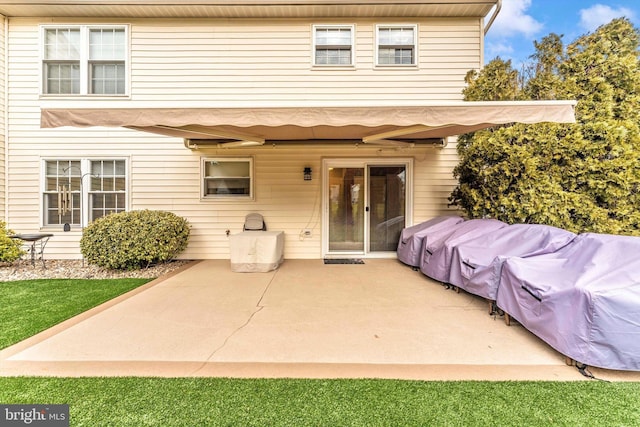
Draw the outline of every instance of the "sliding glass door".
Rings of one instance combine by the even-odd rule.
[[[363,255],[392,252],[396,250],[400,233],[407,222],[406,214],[408,207],[407,193],[408,189],[407,177],[410,161],[386,160],[384,165],[377,158],[375,161],[361,160],[326,160],[324,164],[324,220],[325,228],[323,247],[324,255]]]
[[[329,183],[329,201],[328,223],[329,233],[328,246],[329,252],[345,252],[362,253],[364,249],[364,227],[365,215],[364,194],[365,180],[363,167],[332,167],[328,169]]]
[[[370,208],[368,221],[369,229],[369,248],[370,252],[389,251],[396,251],[400,234],[406,223],[406,168],[403,164],[399,166],[368,166],[369,204]]]

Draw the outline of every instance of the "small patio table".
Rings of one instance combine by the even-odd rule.
[[[38,257],[42,262],[44,268],[46,268],[44,256],[44,250],[49,238],[53,236],[53,234],[47,233],[34,233],[28,234],[20,234],[10,235],[9,237],[13,239],[18,239],[27,242],[28,247],[27,251],[30,256],[31,264],[35,267],[35,262]]]

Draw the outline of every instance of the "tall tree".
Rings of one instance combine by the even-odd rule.
[[[640,66],[639,56],[640,34],[627,19],[616,19],[564,47],[560,36],[552,34],[535,44],[536,52],[532,57],[531,74],[516,94],[507,91],[505,99],[574,99],[578,101],[575,125],[545,124],[504,126],[461,136],[458,147],[460,162],[454,172],[460,182],[449,199],[473,217],[494,217],[510,223],[524,222],[550,224],[574,231],[640,235]],[[468,80],[464,94],[466,100],[487,100],[492,74],[484,74],[484,70]],[[497,58],[497,66],[502,69],[505,62]],[[498,80],[492,87],[501,87],[502,80]],[[500,95],[492,94],[492,99],[500,99]]]
[[[519,98],[521,94],[518,72],[513,68],[510,60],[505,61],[499,58],[496,58],[488,63],[480,73],[475,70],[470,70],[465,77],[465,82],[468,86],[463,91],[464,99],[473,100],[498,101],[515,100]]]
[[[535,52],[530,58],[534,60],[525,71],[527,75],[523,76],[527,81],[524,87],[524,97],[527,99],[546,100],[563,98],[563,94],[557,92],[563,88],[559,73],[559,69],[565,58],[564,47],[561,35],[552,33],[539,41],[534,41]]]

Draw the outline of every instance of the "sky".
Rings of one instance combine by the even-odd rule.
[[[486,35],[485,42],[485,63],[498,56],[504,60],[511,59],[513,67],[517,69],[534,53],[533,41],[538,41],[551,33],[563,35],[562,39],[565,45],[575,41],[579,37],[590,32],[618,17],[627,17],[635,26],[640,28],[640,0],[503,0],[501,11]]]

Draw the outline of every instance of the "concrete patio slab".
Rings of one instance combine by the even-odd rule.
[[[149,376],[172,377],[210,376],[222,377],[385,378],[435,380],[586,380],[575,368],[565,364],[564,357],[520,326],[506,326],[502,318],[488,315],[486,301],[471,295],[451,291],[394,259],[365,260],[365,265],[324,265],[321,260],[287,260],[278,270],[267,273],[232,273],[227,260],[211,260],[198,262],[0,352],[0,375],[95,376]],[[621,381],[639,381],[640,373],[595,369],[591,370],[597,378]]]

